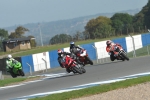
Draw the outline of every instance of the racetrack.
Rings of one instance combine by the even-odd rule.
[[[123,61],[104,63],[106,64],[101,64],[90,66],[85,66],[85,69],[88,71],[84,74],[79,75],[69,74],[65,74],[65,76],[54,78],[49,78],[35,82],[21,85],[21,86],[14,87],[8,88],[0,88],[0,99],[3,100],[8,100],[13,99],[15,98],[39,93],[48,92],[54,91],[71,87],[84,84],[91,83],[95,82],[104,81],[116,78],[130,75],[147,72],[150,72],[150,56],[145,56],[147,57],[143,57],[130,59],[130,61],[126,61],[122,62]],[[66,70],[63,69],[58,72],[59,71],[54,71],[53,74],[58,73],[62,73]],[[50,74],[52,74],[51,72]]]

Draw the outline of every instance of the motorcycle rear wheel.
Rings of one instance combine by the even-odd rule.
[[[122,61],[125,61],[125,58],[122,58]]]
[[[12,77],[15,78],[18,76],[12,72],[9,72]]]

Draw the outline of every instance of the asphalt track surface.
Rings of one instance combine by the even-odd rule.
[[[130,61],[121,61],[111,62],[103,64],[99,64],[91,66],[85,66],[85,68],[87,72],[83,74],[79,75],[70,74],[66,74],[66,76],[59,77],[55,78],[50,78],[42,80],[37,82],[31,83],[25,85],[9,88],[0,89],[0,100],[10,100],[14,98],[25,96],[33,94],[41,93],[46,92],[56,91],[61,89],[68,88],[74,86],[90,83],[94,82],[105,81],[116,78],[130,75],[147,72],[150,72],[150,56],[147,56],[143,57],[130,59]],[[63,70],[55,71],[54,70],[53,74],[60,73],[64,72],[65,70],[61,69]]]

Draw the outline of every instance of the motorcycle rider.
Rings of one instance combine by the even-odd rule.
[[[70,43],[70,52],[73,53],[74,53],[74,49],[77,50],[77,48],[80,49],[84,49],[78,45],[77,47],[73,41],[71,42]]]
[[[70,42],[70,52],[76,55],[78,53],[76,52],[80,52],[78,54],[81,54],[79,55],[78,56],[85,56],[86,55],[86,51],[83,49],[85,48],[83,48],[78,45],[76,46],[74,42],[72,42],[74,41]],[[78,57],[77,57],[76,57],[76,61],[80,64],[84,66],[86,65],[82,62],[80,62]]]
[[[106,50],[110,56],[110,60],[113,61],[116,59],[118,60],[117,56],[111,49],[111,47],[116,46],[122,46],[118,43],[114,43],[113,41],[109,40],[107,41],[106,42],[106,46],[107,44],[106,49]]]
[[[58,54],[58,59],[57,59],[59,63],[62,68],[64,68],[66,67],[62,64],[62,60],[64,60],[63,57],[67,55],[71,56],[71,58],[73,58],[71,54],[72,53],[64,52],[60,49],[59,48],[57,52]],[[66,68],[66,71],[69,73],[71,72],[69,68]]]
[[[13,56],[9,54],[6,59],[6,68],[7,72],[8,72],[12,71],[14,66],[12,64],[14,60],[15,62],[15,59],[11,57]]]

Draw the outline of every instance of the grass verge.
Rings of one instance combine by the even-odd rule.
[[[83,97],[92,95],[101,93],[117,89],[122,88],[126,88],[130,86],[132,86],[143,83],[148,82],[150,82],[150,76],[142,76],[142,77],[131,79],[130,79],[123,81],[113,83],[101,85],[92,87],[79,90],[73,90],[75,91],[61,93],[49,95],[44,97],[39,97],[31,99],[28,100],[69,100],[75,98]]]
[[[0,81],[0,87],[9,85],[9,84],[23,81],[27,79],[28,78],[7,78],[9,79],[1,80]]]
[[[35,77],[26,77],[12,78],[7,78],[4,80],[0,80],[0,87],[6,86],[10,85],[17,84],[24,82],[35,80],[37,80],[43,78],[42,76],[37,76]]]

